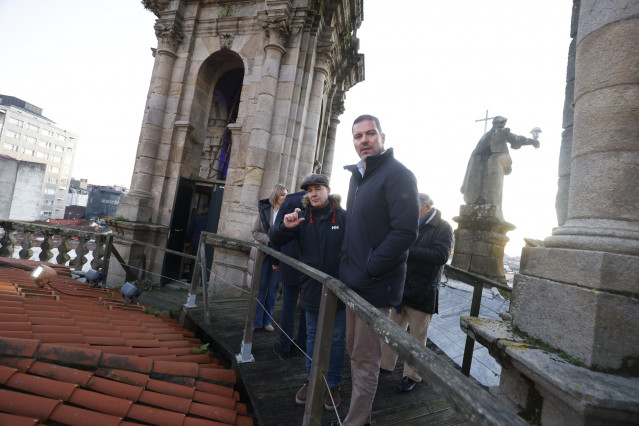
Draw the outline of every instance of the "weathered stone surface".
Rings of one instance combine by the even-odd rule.
[[[558,282],[588,287],[592,289],[639,295],[639,279],[636,274],[639,269],[639,257],[596,251],[525,247],[522,251],[520,267],[520,272],[525,275],[548,279]]]
[[[515,278],[511,302],[511,310],[514,326],[519,330],[547,344],[581,360],[588,367],[626,373],[639,376],[639,333],[628,333],[632,330],[639,330],[639,300],[608,292],[593,290],[575,285],[517,274]]]
[[[639,415],[639,378],[631,378],[596,372],[571,364],[557,355],[534,346],[512,331],[510,323],[506,321],[467,317],[461,317],[460,322],[463,330],[489,348],[491,354],[497,358],[502,366],[502,382],[500,386],[501,394],[506,395],[521,408],[541,408],[541,423],[556,425],[584,425],[633,424]],[[530,393],[533,388],[542,396],[541,407],[527,407],[526,403],[531,402]]]

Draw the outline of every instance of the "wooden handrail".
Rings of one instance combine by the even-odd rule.
[[[323,382],[321,374],[326,374],[329,360],[332,340],[332,321],[328,321],[328,317],[333,318],[338,298],[370,327],[374,332],[425,379],[456,408],[458,412],[465,414],[469,424],[488,425],[529,425],[514,412],[503,406],[490,394],[480,386],[459,372],[446,361],[402,329],[340,281],[301,262],[259,243],[250,243],[214,234],[206,234],[206,243],[246,252],[252,247],[257,247],[259,251],[272,256],[317,280],[324,285],[320,307],[320,317],[318,322],[307,404],[303,424],[314,426],[320,424],[323,396]],[[245,327],[244,341],[252,337],[252,322],[249,328]],[[255,305],[250,305],[247,317],[255,310]]]

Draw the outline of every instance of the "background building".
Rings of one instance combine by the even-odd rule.
[[[117,207],[121,196],[125,194],[121,187],[92,186],[94,187],[89,188],[87,207],[86,205],[85,219],[97,220],[109,216],[115,216]]]
[[[26,161],[20,161],[4,154],[0,154],[0,219],[34,220],[38,220],[41,210],[40,205],[44,182],[46,164]]]
[[[44,220],[50,218],[63,218],[64,214],[77,141],[77,135],[56,126],[56,123],[42,115],[43,110],[18,98],[0,94],[0,153],[8,155],[18,160],[42,163],[46,164],[46,168],[44,186],[38,198],[41,206],[38,218]]]

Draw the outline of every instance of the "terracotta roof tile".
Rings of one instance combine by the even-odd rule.
[[[31,426],[39,423],[39,419],[35,418],[20,416],[4,413],[0,413],[0,424],[4,425],[21,426]]]
[[[247,407],[239,401],[239,393],[232,388],[236,380],[234,371],[225,369],[208,353],[194,353],[203,343],[191,332],[166,316],[155,316],[153,310],[136,303],[125,305],[117,291],[102,288],[88,289],[85,284],[63,276],[68,267],[58,268],[62,272],[43,288],[36,287],[29,276],[30,270],[41,262],[26,262],[13,259],[10,263],[17,268],[0,268],[0,424],[14,425],[43,423],[76,424],[112,424],[131,425],[140,423],[195,426],[227,424],[252,425],[252,418],[246,417]]]
[[[18,371],[16,368],[9,367],[1,365],[0,366],[0,384],[4,384],[9,380],[12,375]]]
[[[122,398],[107,395],[83,389],[77,389],[72,395],[68,402],[85,408],[90,409],[106,414],[117,416],[123,418],[125,418],[133,402],[129,400]]]
[[[34,374],[54,379],[59,381],[78,384],[82,386],[86,386],[92,378],[93,372],[51,364],[44,362],[37,361],[32,364],[28,370],[30,374]]]
[[[59,405],[51,414],[51,420],[64,424],[77,425],[119,425],[121,420],[119,417],[105,414],[94,411],[68,405]]]
[[[190,407],[190,413],[199,416],[207,418],[224,423],[235,424],[235,420],[237,416],[237,412],[233,410],[222,408],[196,402],[193,402]]]
[[[37,356],[37,360],[44,360],[62,362],[74,365],[97,367],[100,358],[102,354],[100,350],[63,346],[43,343],[40,347]]]
[[[177,412],[187,414],[191,404],[191,399],[177,396],[154,392],[147,390],[143,390],[138,401],[141,403],[147,404]]]
[[[130,371],[115,369],[103,368],[99,368],[95,370],[95,375],[106,378],[120,382],[130,384],[135,386],[144,387],[149,379],[148,375]]]
[[[3,389],[0,389],[0,411],[21,416],[36,417],[42,421],[46,421],[55,408],[60,404],[59,400]]]
[[[19,373],[15,373],[6,384],[7,387],[26,391],[33,394],[55,399],[68,400],[72,393],[76,390],[77,384],[59,382],[59,381],[29,374]]]
[[[36,340],[30,339],[10,338],[0,337],[0,355],[5,356],[33,357],[40,344],[40,342]]]
[[[128,414],[129,418],[150,424],[171,426],[184,424],[185,414],[170,411],[158,408],[137,404],[133,404]]]
[[[87,386],[87,388],[104,394],[123,398],[134,402],[137,401],[143,389],[141,387],[118,382],[100,377],[94,376]]]
[[[153,379],[149,379],[146,385],[146,389],[151,391],[192,399],[195,392],[195,388]]]
[[[100,364],[102,367],[106,367],[144,373],[151,373],[153,366],[153,360],[142,357],[121,355],[109,354],[103,354]]]

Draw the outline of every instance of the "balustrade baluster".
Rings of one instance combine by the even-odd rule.
[[[2,245],[0,248],[0,257],[12,257],[13,255],[15,242],[16,242],[15,238],[13,235],[13,227],[9,223],[5,222],[3,224],[4,234],[2,238],[0,238],[0,244]]]
[[[39,255],[39,259],[44,262],[48,262],[53,256],[52,250],[54,246],[52,238],[52,233],[47,230],[43,231],[44,236],[43,240],[40,246],[41,252]]]
[[[68,252],[72,250],[71,243],[71,236],[62,236],[62,240],[59,246],[58,245],[58,250],[59,254],[56,258],[57,264],[65,265],[71,258]]]
[[[34,253],[32,249],[33,245],[33,232],[29,231],[25,231],[24,236],[21,243],[22,248],[19,252],[19,259],[30,259]]]
[[[104,259],[103,258],[105,254],[106,236],[96,236],[95,242],[96,246],[93,252],[93,258],[90,264],[92,269],[98,271],[102,268]]]
[[[76,252],[76,256],[74,260],[74,271],[82,271],[83,265],[87,262],[87,258],[84,255],[88,253],[89,251],[86,244],[89,238],[88,236],[84,235],[80,235],[78,238],[79,244],[75,251]]]

